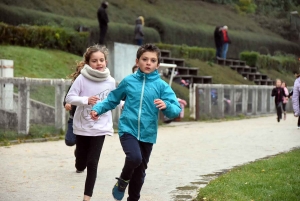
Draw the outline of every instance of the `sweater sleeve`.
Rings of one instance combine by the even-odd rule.
[[[271,96],[275,96],[276,94],[276,88],[273,88],[272,93],[271,91]]]
[[[297,79],[294,84],[293,93],[292,100],[294,113],[298,115],[300,115],[299,110],[299,84],[297,82],[298,79]]]
[[[162,90],[161,100],[163,100],[164,101],[166,105],[166,109],[162,110],[163,114],[169,118],[174,118],[178,117],[182,109],[181,108],[176,96],[174,92],[169,85],[165,85],[163,89]]]
[[[79,106],[84,105],[88,105],[88,98],[90,97],[84,96],[80,96],[80,92],[82,91],[82,85],[83,87],[82,80],[79,76],[74,82],[71,87],[65,99],[66,102],[71,104],[74,105]]]
[[[98,115],[101,115],[106,112],[115,108],[119,105],[121,100],[126,96],[126,88],[127,84],[125,78],[118,86],[117,88],[109,93],[106,99],[101,102],[99,102],[92,107],[92,110],[97,112]]]

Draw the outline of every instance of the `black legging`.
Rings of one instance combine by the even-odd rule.
[[[286,111],[286,103],[283,103],[282,106],[284,114]]]
[[[300,127],[300,115],[298,118],[298,127]]]
[[[91,197],[92,196],[95,183],[97,175],[97,171],[98,163],[103,145],[105,137],[106,136],[84,136],[76,135],[76,162],[75,166],[77,170],[82,171],[86,168],[87,168],[87,175],[85,183],[85,188],[84,195],[90,196]]]

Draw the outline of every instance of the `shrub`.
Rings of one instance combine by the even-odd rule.
[[[296,58],[294,55],[283,55],[278,52],[277,51],[275,56],[267,55],[262,55],[257,52],[249,52],[245,51],[245,52],[240,53],[240,59],[246,61],[247,65],[252,66],[257,66],[258,68],[267,69],[274,69],[278,71],[284,70],[292,72],[297,72],[299,71],[300,63]]]
[[[42,25],[55,26],[60,27],[69,28],[73,30],[78,29],[78,27],[82,25],[89,28],[91,33],[89,41],[89,44],[93,44],[98,43],[99,39],[99,29],[97,20],[92,20],[81,18],[74,18],[62,16],[54,14],[37,11],[13,6],[7,6],[0,4],[0,20],[8,24],[15,25],[23,24],[36,25]],[[106,36],[106,42],[115,42],[134,43],[134,26],[132,25],[116,23],[109,23],[108,32]],[[144,28],[145,38],[145,42],[160,42],[160,37],[157,31],[152,28],[146,27]]]
[[[170,21],[156,17],[149,17],[146,22],[147,26],[152,27],[158,31],[160,35],[161,40],[163,43],[180,45],[185,44],[189,46],[214,47],[215,46],[213,37],[214,27],[205,25],[199,27],[182,24],[176,22]],[[232,43],[229,47],[228,57],[237,58],[240,52],[247,50],[252,51],[259,51],[259,49],[263,47],[268,49],[271,54],[276,51],[279,50],[289,53],[296,54],[300,54],[300,46],[294,43],[290,42],[278,37],[276,37],[248,32],[229,30],[229,36],[231,39]]]
[[[82,55],[84,50],[87,45],[89,34],[87,33],[80,33],[64,29],[45,26],[40,27],[36,26],[27,26],[29,25],[16,26],[8,25],[0,22],[0,40],[2,44],[7,44],[24,46],[45,48],[58,49],[70,52],[76,54]]]
[[[177,57],[185,58],[198,59],[205,61],[207,61],[211,60],[215,58],[216,53],[215,49],[211,48],[210,48],[190,47],[185,45],[176,45],[164,44],[160,43],[156,45],[161,49],[169,50],[172,52],[172,56]]]
[[[246,64],[252,67],[256,66],[257,61],[259,56],[259,53],[258,52],[254,52],[244,51],[245,52],[241,52],[240,55],[240,60],[246,61]]]

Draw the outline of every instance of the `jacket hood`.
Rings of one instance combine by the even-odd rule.
[[[137,26],[137,24],[142,24],[142,20],[139,18],[137,18],[135,22]]]
[[[147,80],[154,80],[160,78],[160,76],[158,72],[158,70],[153,71],[152,73],[148,74],[143,73],[139,68],[134,75],[139,79],[144,79],[145,76]]]

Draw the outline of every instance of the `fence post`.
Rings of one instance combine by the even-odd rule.
[[[58,129],[62,129],[60,130],[65,131],[65,110],[63,106],[63,104],[65,93],[65,80],[63,79],[61,79],[61,82],[55,86],[55,127]]]
[[[235,116],[236,114],[236,101],[235,92],[236,90],[235,85],[231,85],[230,93],[231,107],[231,115]]]
[[[258,97],[258,95],[257,92],[258,94],[257,86],[253,86],[252,95],[252,113],[253,115],[257,115]]]
[[[262,86],[264,87],[261,87],[261,93],[262,91],[261,100],[261,105],[262,103],[261,107],[261,111],[262,113],[266,113],[267,111],[267,92],[268,92],[266,88],[267,87]]]
[[[30,86],[28,82],[27,81],[28,78],[25,78],[24,82],[20,83],[18,89],[19,98],[18,99],[18,133],[21,134],[27,134],[29,133],[30,123]]]
[[[248,86],[246,85],[241,86],[243,87],[242,90],[242,112],[243,114],[247,114],[248,106]]]
[[[217,103],[219,112],[218,110],[218,116],[221,118],[225,117],[224,116],[224,85],[219,85],[217,89],[218,98]]]
[[[189,87],[189,97],[190,113],[190,118],[196,119],[195,106],[196,108],[195,97],[196,94],[195,93],[196,84],[193,84],[193,85]]]
[[[199,88],[196,86],[194,93],[195,97],[195,119],[197,122],[200,118],[200,99],[199,94],[200,96],[199,92]]]

